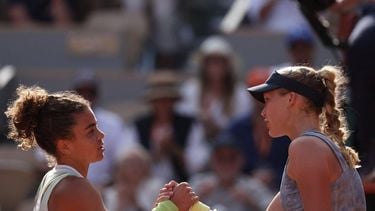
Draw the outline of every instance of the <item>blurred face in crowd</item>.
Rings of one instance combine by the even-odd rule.
[[[314,50],[313,46],[309,43],[308,43],[301,41],[295,41],[290,47],[290,53],[292,61],[294,65],[313,65],[313,58]]]
[[[172,98],[165,97],[161,98],[160,98],[152,100],[151,102],[154,112],[158,115],[165,115],[167,116],[171,114],[173,110],[173,107],[175,103],[176,99]]]
[[[241,152],[238,150],[231,147],[220,147],[216,149],[215,149],[212,156],[212,168],[217,174],[220,179],[226,181],[235,179],[241,171],[244,162],[243,159]]]
[[[142,156],[136,153],[131,153],[128,155],[120,161],[117,173],[117,180],[120,182],[130,183],[137,184],[143,180],[144,178],[148,176],[150,167],[148,163],[145,158],[142,158]]]
[[[218,55],[209,55],[211,56],[207,56],[204,60],[204,70],[206,71],[207,77],[209,80],[216,81],[221,81],[226,75],[230,64],[228,58],[224,57],[226,56]]]
[[[83,84],[80,86],[75,88],[75,91],[80,95],[90,102],[93,105],[95,105],[97,98],[97,88],[94,84],[88,83],[87,84]]]

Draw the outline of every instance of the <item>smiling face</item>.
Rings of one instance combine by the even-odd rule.
[[[90,108],[86,108],[82,113],[75,114],[76,123],[72,129],[73,136],[71,140],[68,140],[69,150],[70,151],[69,155],[70,159],[77,163],[87,165],[93,162],[99,161],[103,159],[103,155],[104,149],[103,143],[104,133],[98,128],[97,123],[95,116],[93,112]]]
[[[269,135],[272,137],[279,137],[287,134],[286,133],[285,130],[288,126],[289,121],[288,120],[290,116],[289,103],[288,104],[289,97],[287,92],[283,92],[279,89],[277,89],[264,93],[265,104],[261,114],[263,117],[269,131]]]

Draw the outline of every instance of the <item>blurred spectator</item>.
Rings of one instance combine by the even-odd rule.
[[[125,32],[125,39],[127,47],[125,49],[127,58],[126,59],[126,63],[128,68],[134,68],[141,62],[142,56],[145,52],[147,39],[151,38],[150,37],[150,24],[149,15],[150,0],[122,0],[122,5],[125,11],[125,16],[123,20],[127,26]]]
[[[374,82],[375,78],[375,74],[373,70],[375,63],[373,56],[375,52],[375,1],[362,7],[362,13],[354,29],[349,38],[349,47],[347,53],[347,66],[350,79],[352,103],[359,116],[358,123],[358,129],[356,136],[363,159],[362,163],[365,171],[370,172],[375,168],[375,138],[373,125],[368,123],[375,121],[375,113],[373,109],[375,105],[375,99],[372,91],[368,90],[375,90]]]
[[[193,115],[200,119],[203,123],[206,137],[212,138],[228,125],[230,121],[251,111],[252,107],[252,102],[244,86],[237,81],[236,74],[235,54],[231,46],[224,38],[217,36],[213,36],[202,42],[200,49],[200,57],[198,65],[198,78],[186,81],[181,90],[183,98],[177,107],[179,111]]]
[[[191,25],[194,36],[197,41],[200,42],[205,38],[213,35],[219,33],[219,27],[221,22],[226,14],[229,10],[234,0],[207,0],[203,1],[199,0],[184,0],[186,15],[187,19]]]
[[[204,202],[211,207],[222,211],[233,210],[238,211],[261,210],[265,210],[272,198],[272,194],[262,182],[241,173],[244,162],[242,151],[233,136],[228,133],[221,133],[216,139],[213,144],[213,150],[211,154],[211,172],[199,175],[192,178],[191,183],[192,187],[200,198]]]
[[[94,6],[95,9],[104,10],[109,10],[113,9],[118,8],[121,6],[121,1],[123,0],[89,0],[93,2]],[[139,0],[141,1],[143,0]]]
[[[151,39],[153,44],[155,56],[155,69],[180,69],[184,63],[186,51],[188,44],[192,40],[191,30],[185,20],[183,13],[183,1],[167,0],[160,0],[156,1],[151,1]]]
[[[314,66],[314,62],[315,44],[314,37],[313,33],[309,27],[305,26],[300,26],[302,27],[293,28],[288,31],[285,35],[285,44],[288,51],[289,60],[283,63],[269,67],[273,70],[279,69],[284,67],[296,65],[303,65]]]
[[[140,147],[136,147],[128,150],[125,150],[118,160],[116,169],[114,175],[114,184],[110,187],[104,190],[103,197],[107,209],[113,211],[122,211],[151,210],[154,205],[154,200],[158,194],[160,187],[162,187],[164,183],[159,179],[153,176],[151,168],[152,161],[150,156],[147,151]]]
[[[137,141],[151,153],[153,164],[153,173],[157,176],[161,178],[166,182],[172,179],[179,181],[186,181],[190,175],[199,171],[205,166],[208,158],[208,147],[203,140],[203,130],[200,124],[192,117],[180,114],[174,110],[174,105],[180,97],[178,86],[178,81],[177,77],[172,71],[160,71],[154,73],[149,77],[146,98],[151,107],[151,112],[137,118],[134,123],[134,130]]]
[[[375,171],[375,128],[373,123],[375,122],[375,97],[374,93],[375,87],[374,83],[375,79],[375,71],[374,73],[375,61],[374,57],[375,51],[375,1],[371,0],[361,4],[355,1],[349,0],[345,0],[335,5],[335,9],[340,12],[345,11],[355,11],[359,8],[361,12],[359,15],[358,20],[348,40],[348,47],[346,57],[346,62],[348,74],[350,78],[351,102],[357,114],[357,127],[354,134],[354,145],[359,151],[362,166],[359,170],[365,181],[366,198],[368,210],[375,210],[375,204],[374,200],[375,196],[375,181],[374,176],[368,176]]]
[[[91,164],[89,168],[87,177],[92,184],[100,190],[109,184],[110,184],[115,163],[115,157],[119,147],[124,146],[123,142],[127,141],[125,136],[126,132],[125,133],[126,128],[124,122],[118,115],[103,108],[98,105],[100,85],[98,80],[95,76],[94,72],[90,70],[83,70],[78,72],[76,77],[73,80],[72,90],[74,90],[90,102],[97,119],[98,127],[105,133],[104,142],[104,157],[101,161]]]
[[[260,28],[267,31],[274,32],[285,33],[289,30],[293,28],[297,28],[307,24],[297,5],[297,1],[287,0],[252,0],[250,5],[249,12],[250,20]]]
[[[82,22],[90,10],[90,1],[59,0],[7,0],[7,15],[11,23],[17,26],[21,26],[33,24],[47,24],[52,23],[59,26],[64,26],[69,25],[75,22]]]
[[[244,171],[251,174],[255,177],[262,181],[274,190],[278,190],[284,168],[288,155],[288,149],[290,141],[287,137],[272,138],[268,135],[268,131],[261,115],[261,111],[264,105],[258,102],[254,102],[254,109],[252,113],[249,113],[237,119],[231,123],[228,129],[231,134],[235,137],[243,152],[245,160]],[[271,72],[269,68],[258,67],[250,70],[247,76],[247,84],[249,87],[261,84],[267,79]]]
[[[5,7],[6,3],[4,1],[0,1],[0,21],[5,21],[6,19],[6,5]]]
[[[313,65],[314,63],[313,58],[314,60],[314,48],[315,46],[313,34],[311,30],[306,26],[302,27],[294,28],[288,31],[286,35],[286,43],[290,56],[290,65]]]
[[[125,66],[126,70],[133,70],[139,67],[146,49],[147,41],[149,38],[150,29],[149,10],[149,0],[121,0],[118,7],[113,7],[107,8],[109,6],[101,5],[107,9],[99,9],[92,12],[85,23],[86,28],[96,31],[100,31],[111,32],[120,35],[125,46],[123,54],[124,53]]]

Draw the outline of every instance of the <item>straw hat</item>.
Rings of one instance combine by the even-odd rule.
[[[145,95],[145,99],[149,101],[166,98],[170,99],[174,99],[178,100],[181,96],[180,97],[179,87],[178,89],[179,80],[177,76],[174,72],[167,70],[161,70],[155,72],[150,75],[147,81],[147,85]]]

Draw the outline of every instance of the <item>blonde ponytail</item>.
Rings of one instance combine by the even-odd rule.
[[[326,88],[326,100],[324,105],[320,116],[321,122],[321,128],[322,132],[332,139],[339,147],[349,165],[353,168],[359,165],[360,160],[357,153],[351,148],[345,145],[345,142],[349,136],[349,131],[347,127],[347,123],[344,114],[342,105],[345,95],[343,94],[344,88],[347,83],[347,79],[343,74],[341,69],[331,66],[325,66],[316,73],[322,78]]]

